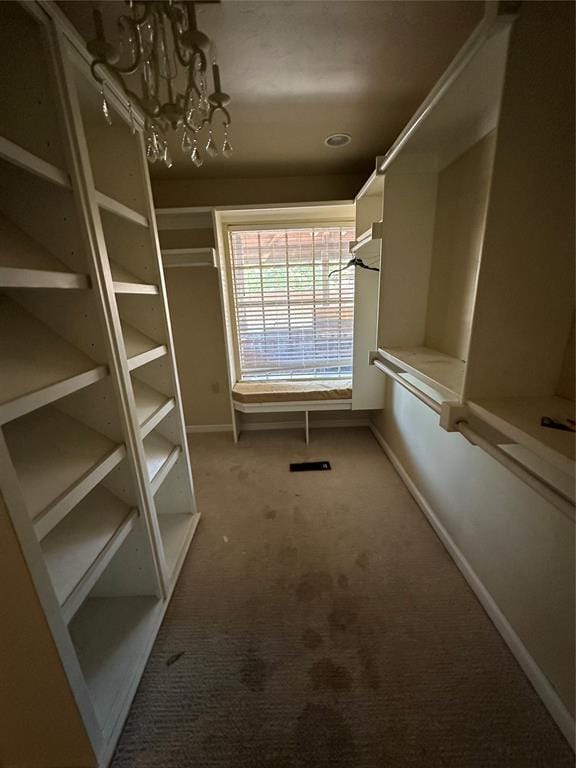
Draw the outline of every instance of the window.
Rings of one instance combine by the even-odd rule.
[[[354,225],[337,223],[323,226],[296,226],[259,229],[240,227],[229,227],[230,255],[241,380],[276,380],[350,377],[352,372],[354,289],[354,270],[339,271],[350,259],[349,242],[354,239]]]

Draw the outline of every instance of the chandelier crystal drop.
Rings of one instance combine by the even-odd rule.
[[[105,93],[105,83],[109,78],[119,86],[127,99],[131,128],[135,130],[133,108],[138,107],[145,117],[144,138],[147,158],[150,163],[162,162],[169,168],[172,164],[167,138],[170,131],[177,132],[180,138],[178,145],[183,155],[199,168],[204,162],[199,146],[203,147],[206,156],[230,158],[233,150],[229,139],[231,118],[227,107],[231,98],[222,89],[213,43],[197,28],[195,2],[126,0],[127,12],[118,18],[118,42],[114,45],[106,39],[101,9],[97,7],[93,11],[95,38],[88,43],[88,49],[93,56],[92,73],[99,84],[102,101],[102,113],[107,123],[112,124],[112,115]],[[220,136],[220,129],[213,131],[217,118],[222,120],[223,142],[220,149],[214,136]]]

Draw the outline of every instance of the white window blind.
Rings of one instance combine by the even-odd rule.
[[[267,229],[229,229],[234,302],[241,378],[245,380],[334,378],[351,376],[352,367],[354,293],[354,268],[338,272],[350,259],[349,242],[355,238],[353,225],[333,224],[326,226],[308,226]]]

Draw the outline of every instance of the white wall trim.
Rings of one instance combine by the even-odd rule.
[[[466,580],[484,609],[521,667],[560,730],[573,749],[575,749],[575,722],[556,691],[527,649],[507,619],[462,553],[425,498],[416,486],[393,451],[373,423],[369,421],[369,426],[375,438],[397,472]]]
[[[214,424],[212,425],[186,425],[186,431],[188,434],[197,433],[220,432],[232,432],[232,424]]]

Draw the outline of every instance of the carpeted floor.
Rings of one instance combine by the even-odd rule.
[[[116,752],[112,768],[477,768],[561,768],[574,765],[574,756],[487,617],[367,428],[314,430],[308,449],[299,431],[245,433],[236,447],[225,434],[197,435],[190,441],[198,501],[203,517]],[[289,474],[289,461],[326,458],[332,462],[332,472]]]

